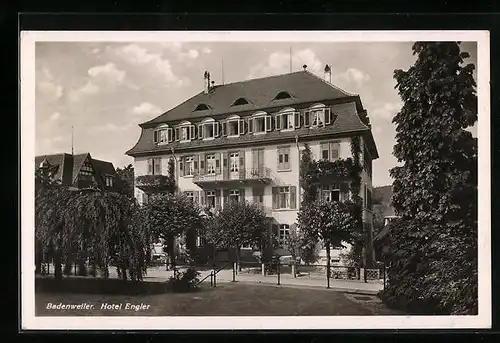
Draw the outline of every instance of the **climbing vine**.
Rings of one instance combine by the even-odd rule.
[[[318,190],[318,185],[335,180],[343,179],[350,181],[350,189],[352,196],[352,200],[347,203],[350,210],[353,231],[352,234],[353,248],[352,257],[357,261],[361,260],[363,247],[366,243],[365,238],[366,236],[362,220],[362,199],[360,195],[362,166],[361,161],[361,137],[355,136],[350,140],[352,158],[339,159],[334,161],[321,160],[317,161],[313,159],[309,145],[305,143],[305,148],[301,155],[300,174],[300,180],[301,186],[304,191],[304,195],[301,207],[301,211],[317,200]],[[307,226],[307,220],[302,219],[303,226]],[[312,249],[312,245],[303,246],[303,249],[310,248]],[[317,238],[312,236],[307,239],[315,240]]]

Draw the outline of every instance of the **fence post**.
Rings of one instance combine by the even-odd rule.
[[[262,276],[265,276],[265,263],[262,263],[261,266],[261,272]]]
[[[213,271],[210,272],[210,277],[211,287],[213,287]]]
[[[231,281],[235,282],[236,280],[235,281],[236,271],[237,267],[236,262],[233,262],[233,280]]]
[[[280,285],[280,264],[278,260],[277,266],[278,282],[277,284]]]
[[[214,264],[213,276],[214,274],[214,287],[216,287],[216,273],[217,275],[215,266]]]
[[[386,263],[384,258],[383,271],[383,289],[385,292],[386,284]]]
[[[329,290],[330,286],[330,268],[327,264],[327,287]]]

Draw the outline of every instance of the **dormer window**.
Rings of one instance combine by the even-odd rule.
[[[296,111],[292,108],[288,109],[283,110],[275,116],[275,124],[276,130],[292,130],[300,127],[300,113]]]
[[[309,110],[305,112],[304,117],[304,126],[307,127],[315,128],[319,127],[323,127],[330,124],[334,122],[334,117],[331,112],[330,108],[327,108],[323,105],[316,105]]]
[[[194,111],[199,111],[208,110],[211,108],[207,105],[202,103],[202,104],[197,105],[197,106]]]
[[[272,117],[265,112],[258,112],[248,119],[248,132],[250,133],[257,134],[261,134],[272,130]]]
[[[238,116],[237,115],[231,117],[227,119],[227,121],[222,123],[222,135],[224,136],[233,137],[237,137],[245,133],[246,125],[245,121]]]
[[[279,92],[274,99],[275,100],[279,100],[284,99],[291,98],[291,96],[288,92],[284,91],[280,92]]]
[[[198,138],[201,139],[212,139],[219,136],[219,123],[214,120],[215,119],[210,118],[205,120],[200,124],[198,124]]]
[[[244,98],[238,98],[233,104],[232,106],[238,106],[248,104],[250,103]]]
[[[113,177],[111,176],[106,176],[105,178],[106,186],[109,187],[113,187]]]
[[[157,144],[166,144],[171,142],[174,141],[172,128],[170,128],[165,123],[154,130],[154,143]]]
[[[196,138],[196,127],[189,122],[183,122],[176,128],[175,129],[175,140],[177,141],[184,142],[188,142]]]

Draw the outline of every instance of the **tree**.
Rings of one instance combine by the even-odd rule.
[[[393,74],[397,83],[396,87],[404,104],[400,112],[392,119],[396,127],[396,144],[394,148],[394,155],[402,165],[390,171],[394,181],[393,207],[401,219],[395,224],[391,233],[391,267],[389,271],[389,284],[386,294],[386,301],[393,305],[405,298],[403,306],[415,308],[424,313],[472,314],[477,312],[477,142],[466,129],[477,121],[477,100],[473,75],[474,64],[464,65],[464,59],[469,57],[468,53],[460,51],[460,44],[456,42],[418,42],[413,45],[413,52],[417,57],[416,62],[407,71],[397,70]]]
[[[171,261],[171,265],[175,268],[175,261],[174,246],[176,239],[183,238],[186,244],[188,257],[192,260],[195,254],[196,236],[197,231],[203,226],[203,222],[198,205],[184,195],[180,194],[161,193],[159,194],[153,194],[146,205],[147,221],[154,239],[157,241],[161,239],[166,245],[168,255]]]
[[[206,240],[217,249],[236,248],[236,253],[238,266],[240,261],[240,250],[242,246],[249,245],[257,246],[262,244],[266,234],[267,230],[266,218],[265,214],[259,206],[255,204],[247,202],[229,202],[224,205],[223,209],[214,213],[208,220],[208,224],[206,230]]]
[[[352,228],[353,222],[349,206],[342,202],[317,200],[302,207],[298,214],[299,228],[306,228],[309,233],[309,237],[315,242],[321,240],[326,248],[327,258],[327,278],[330,279],[330,269],[331,259],[330,252],[331,248],[339,248],[343,247],[343,242],[347,242],[352,241]]]
[[[122,169],[117,167],[116,172],[119,178],[120,186],[120,192],[130,197],[134,197],[134,168],[132,164],[129,164]]]

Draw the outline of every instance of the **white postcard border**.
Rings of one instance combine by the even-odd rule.
[[[21,301],[22,330],[36,329],[151,330],[206,330],[229,329],[421,329],[466,328],[491,328],[491,264],[490,123],[490,72],[489,31],[269,31],[243,31],[221,32],[189,31],[154,31],[148,32],[128,31],[22,31],[20,43],[21,109]],[[477,76],[478,103],[479,189],[478,238],[479,314],[475,316],[370,316],[245,317],[241,316],[225,317],[41,317],[35,317],[34,288],[34,195],[35,117],[35,45],[36,41],[69,42],[173,42],[177,41],[188,42],[216,41],[221,42],[381,42],[446,41],[476,41],[478,49]]]

